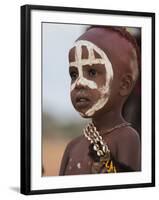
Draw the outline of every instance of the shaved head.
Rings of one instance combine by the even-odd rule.
[[[76,40],[85,40],[89,41],[93,43],[99,47],[105,52],[112,64],[113,68],[120,77],[125,71],[131,74],[132,74],[133,80],[136,81],[139,72],[138,67],[138,61],[136,49],[134,47],[131,41],[130,41],[125,37],[120,34],[119,33],[116,29],[113,29],[105,27],[92,27]]]

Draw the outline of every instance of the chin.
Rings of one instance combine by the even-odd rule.
[[[81,113],[78,113],[82,116],[81,117],[88,119],[93,117],[91,116],[89,116],[84,113],[79,112]]]

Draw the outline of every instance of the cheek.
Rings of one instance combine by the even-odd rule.
[[[107,82],[105,81],[107,80],[102,81],[104,80],[99,80],[98,82],[98,86],[97,90],[102,94],[104,94],[106,92],[108,87],[109,87]]]
[[[95,90],[91,90],[91,99],[93,103],[95,103],[101,98],[101,94],[102,95],[100,90],[98,89],[93,89]]]
[[[98,74],[96,80],[95,78],[95,82],[97,85],[97,89],[100,90],[102,88],[107,86],[108,84],[108,80],[107,80],[105,71],[103,69],[103,73],[101,72]]]
[[[97,103],[101,101],[101,99],[105,99],[107,95],[103,93],[104,92],[100,90],[102,89],[93,89],[95,90],[91,90],[90,93],[91,93],[90,98],[92,103],[91,106],[92,107],[97,104]]]
[[[106,73],[103,69],[103,72],[99,77],[97,80],[98,84],[98,88],[100,88],[107,85],[108,83],[107,84],[108,80],[106,78]]]
[[[73,89],[70,93],[70,96],[72,104],[76,103],[75,102],[75,91]]]

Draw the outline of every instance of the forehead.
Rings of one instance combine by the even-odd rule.
[[[75,41],[74,47],[71,48],[69,52],[69,61],[72,62],[78,59],[105,59],[103,58],[107,57],[103,51],[102,49],[101,49],[91,42],[84,40],[80,40],[76,42]]]

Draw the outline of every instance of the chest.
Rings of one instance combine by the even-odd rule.
[[[89,148],[90,142],[85,138],[75,145],[72,149],[69,155],[69,156],[65,170],[65,174],[67,175],[90,174],[92,173],[92,167],[93,161],[91,157],[89,155]],[[116,146],[114,142],[109,138],[107,138],[107,144],[113,156],[116,157]]]

